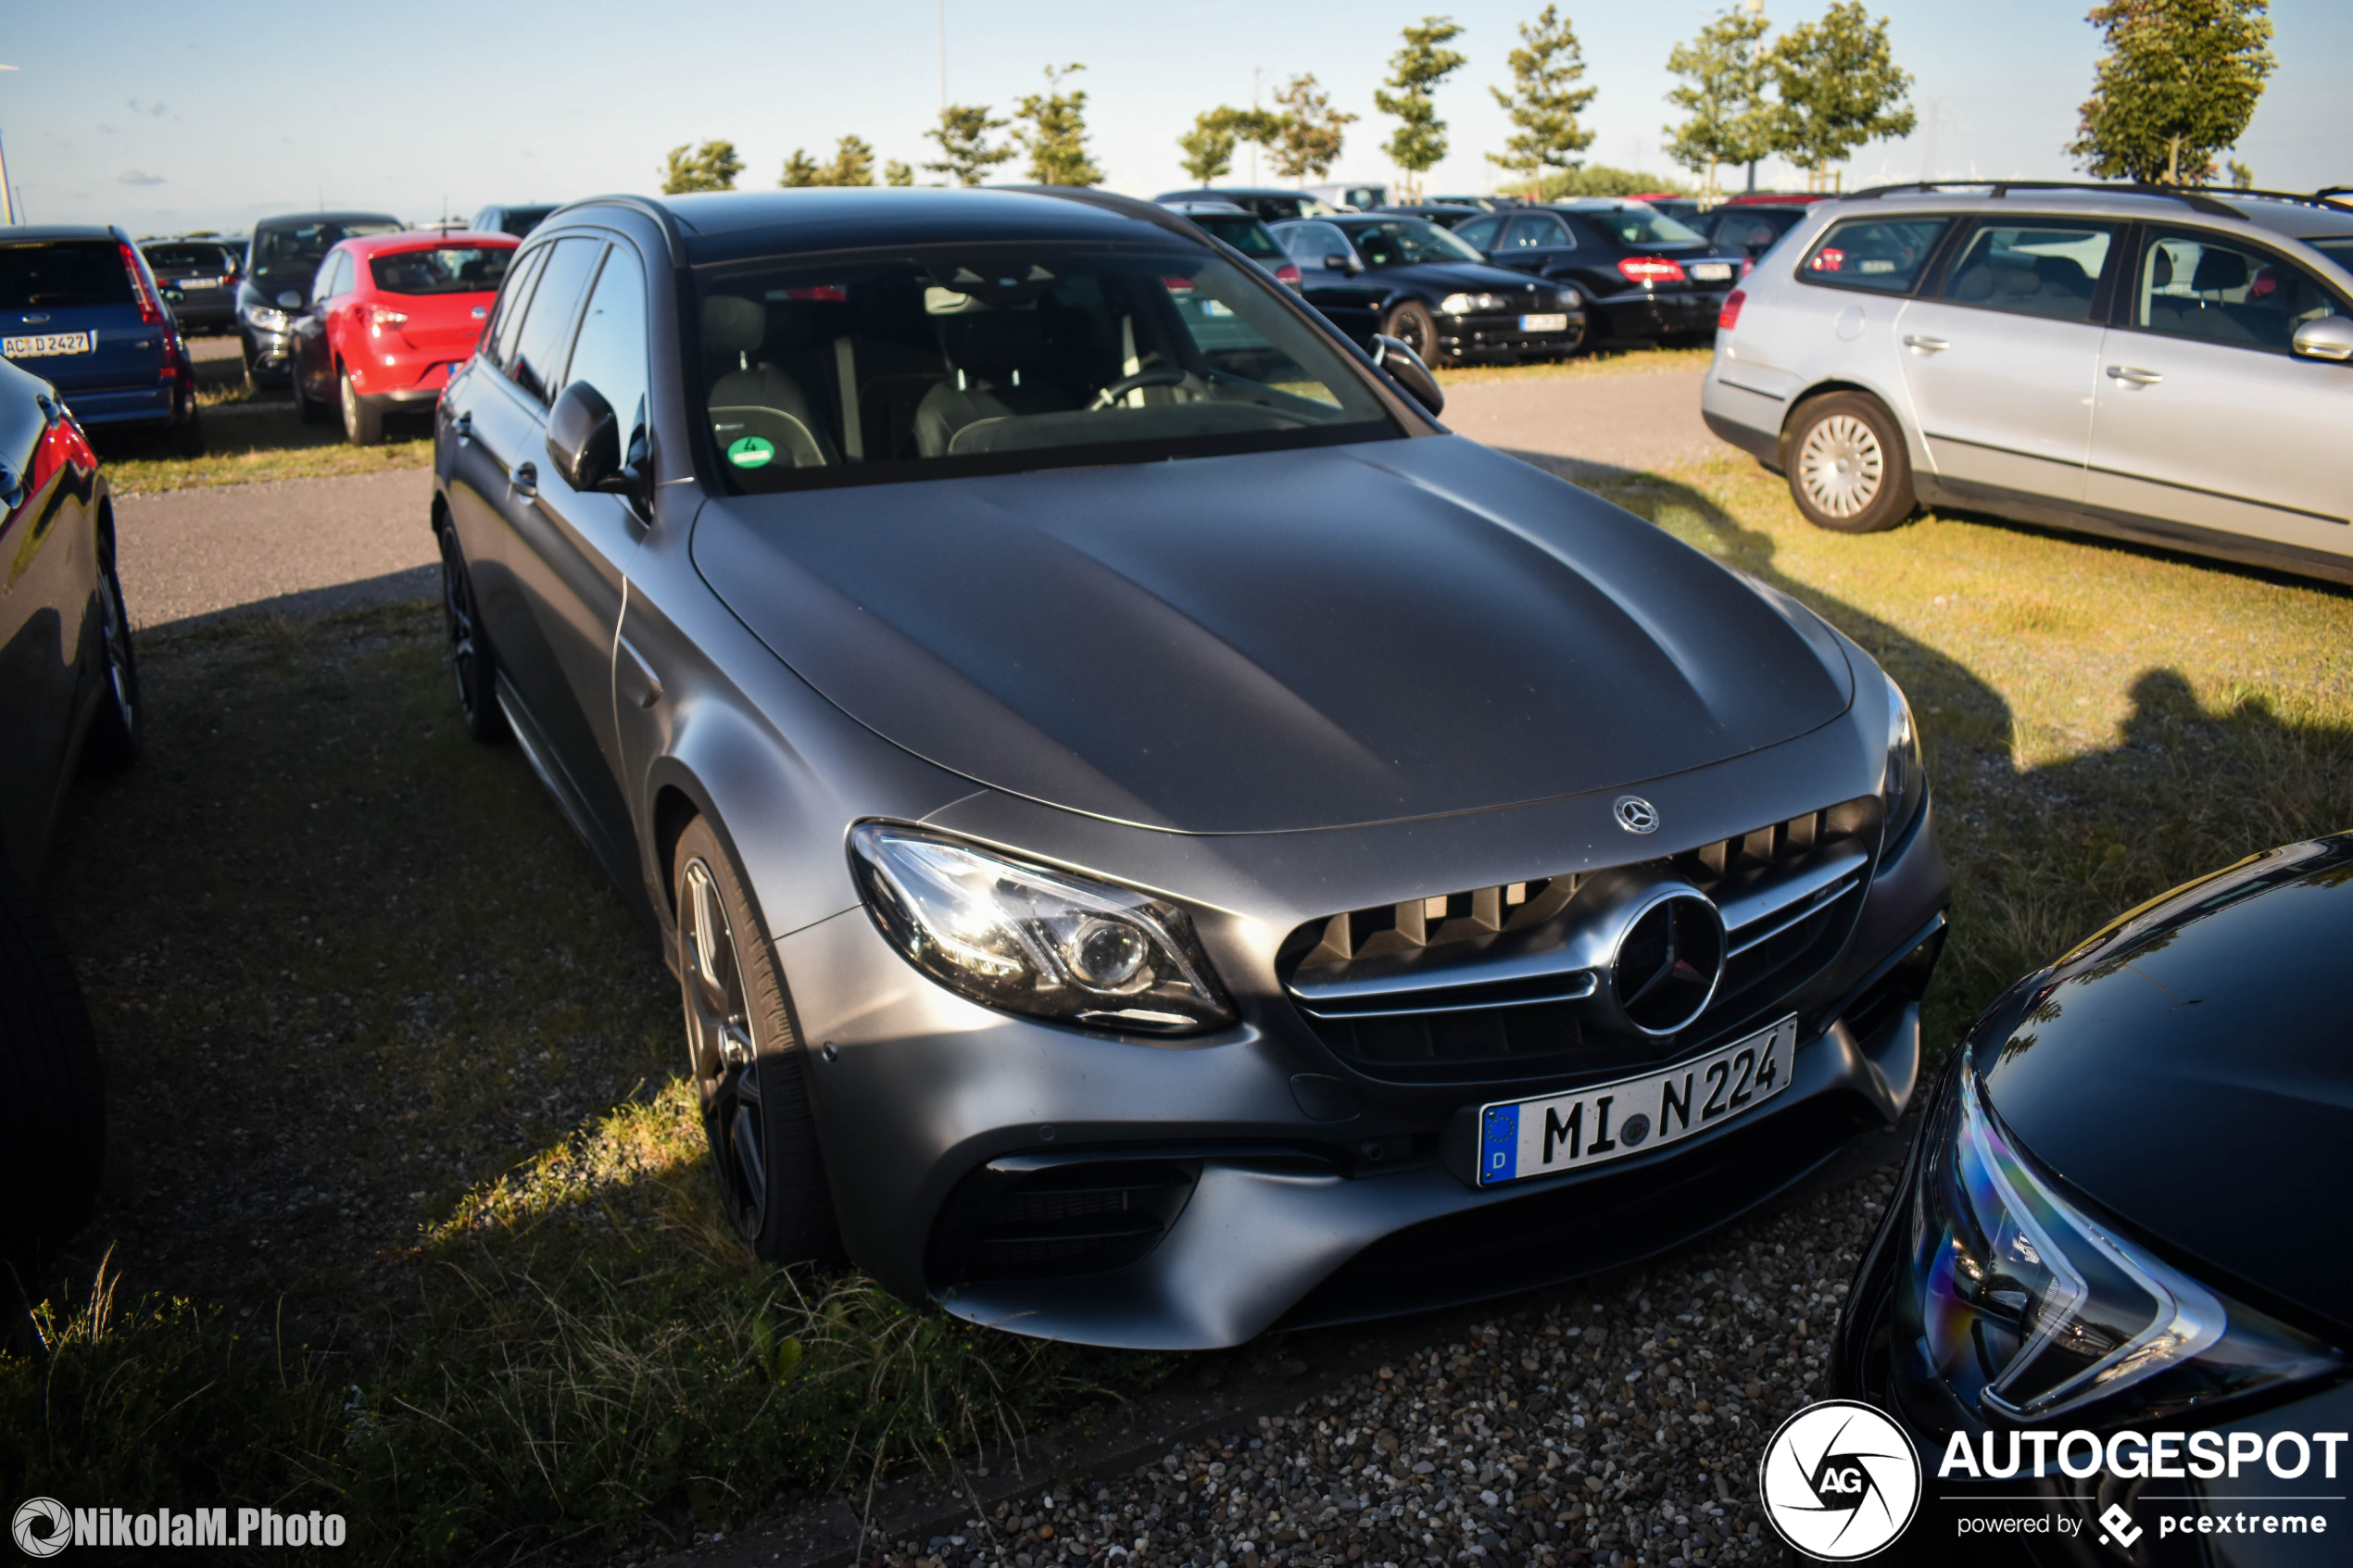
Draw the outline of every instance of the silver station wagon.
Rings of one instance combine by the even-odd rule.
[[[1922,504],[1953,506],[2353,582],[2353,212],[2322,196],[2013,183],[1894,187],[1821,205],[1767,254],[1726,304],[1702,398],[1710,429],[1787,474],[1796,504],[1814,523],[1849,533],[1892,528]]]

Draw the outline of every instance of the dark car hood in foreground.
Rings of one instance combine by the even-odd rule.
[[[1310,450],[730,498],[707,505],[697,521],[693,557],[711,587],[782,659],[851,716],[911,751],[990,785],[1084,812],[1182,832],[1242,833],[1327,827],[1472,809],[1629,784],[1772,746],[1831,721],[1848,706],[1852,677],[1832,634],[1818,621],[1635,518],[1537,470],[1458,438],[1439,437]]]
[[[2146,908],[2060,966],[2055,988],[2014,1024],[2002,1018],[1980,1039],[1978,1063],[1994,1106],[2033,1156],[2134,1229],[2338,1323],[2353,1323],[2353,1238],[2343,1199],[2347,1148],[2353,1148],[2353,1031],[2348,1031],[2341,982],[2353,927],[2353,841],[2344,836],[2271,852]]]
[[[1367,270],[1362,276],[1403,285],[1413,284],[1441,292],[1485,292],[1516,291],[1543,284],[1528,274],[1494,265],[1466,262],[1427,262]]]

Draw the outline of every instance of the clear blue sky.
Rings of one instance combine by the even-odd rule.
[[[1,36],[0,134],[31,221],[117,221],[135,232],[243,226],[259,215],[318,204],[385,209],[411,220],[480,205],[656,188],[662,151],[681,142],[727,136],[747,159],[743,185],[769,184],[796,145],[822,155],[845,132],[862,135],[885,157],[921,162],[940,98],[934,0],[737,5],[581,3],[415,7],[296,6],[272,0],[119,1],[98,12],[27,4]],[[1184,182],[1174,141],[1202,107],[1250,101],[1255,67],[1269,83],[1312,70],[1341,107],[1361,114],[1335,178],[1389,178],[1380,144],[1392,127],[1370,102],[1403,26],[1440,2],[1332,7],[1249,0],[1171,0],[1153,6],[1039,0],[1019,7],[945,0],[949,96],[1007,110],[1051,63],[1084,62],[1094,150],[1112,187],[1144,195]],[[1906,142],[1867,145],[1846,169],[1848,186],[1928,172],[1930,109],[1937,109],[1933,169],[1944,175],[2068,176],[2063,152],[2097,56],[2086,0],[1900,0],[1886,6],[1898,61],[1913,73],[1922,131]],[[2276,0],[2278,70],[2238,154],[2266,186],[2353,183],[2353,116],[2343,108],[2343,82],[2353,73],[2353,6],[2341,0]],[[1597,95],[1591,159],[1660,170],[1667,54],[1718,7],[1698,0],[1617,0],[1589,8],[1570,4]],[[1540,0],[1467,0],[1451,6],[1471,61],[1439,94],[1454,148],[1433,184],[1489,190],[1506,126],[1486,88],[1507,81],[1506,53]],[[1768,14],[1782,25],[1818,15],[1823,0],[1768,0]]]

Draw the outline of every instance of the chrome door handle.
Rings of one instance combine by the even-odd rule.
[[[1901,341],[1906,346],[1922,353],[1931,353],[1943,351],[1950,346],[1949,341],[1935,337],[1917,334],[1906,334]]]
[[[473,436],[473,428],[470,412],[460,412],[456,415],[451,423],[452,433],[460,443],[469,443]]]
[[[2112,365],[2106,368],[2106,373],[2109,378],[2137,385],[2153,385],[2161,383],[2163,379],[2161,373],[2135,367]]]
[[[536,480],[536,471],[535,463],[526,461],[510,472],[510,481],[514,493],[525,498],[535,496]]]

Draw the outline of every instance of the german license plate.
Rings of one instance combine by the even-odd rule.
[[[1729,281],[1732,275],[1732,267],[1727,263],[1699,263],[1691,268],[1691,276],[1697,282],[1717,282]]]
[[[1547,314],[1526,314],[1519,319],[1520,330],[1524,332],[1565,332],[1567,328],[1567,316],[1564,313]]]
[[[94,334],[85,332],[0,338],[0,356],[10,359],[91,353]]]
[[[1667,1070],[1566,1094],[1481,1107],[1478,1185],[1485,1186],[1587,1168],[1676,1142],[1744,1114],[1786,1089],[1792,1075],[1798,1026],[1794,1014],[1756,1034]]]

